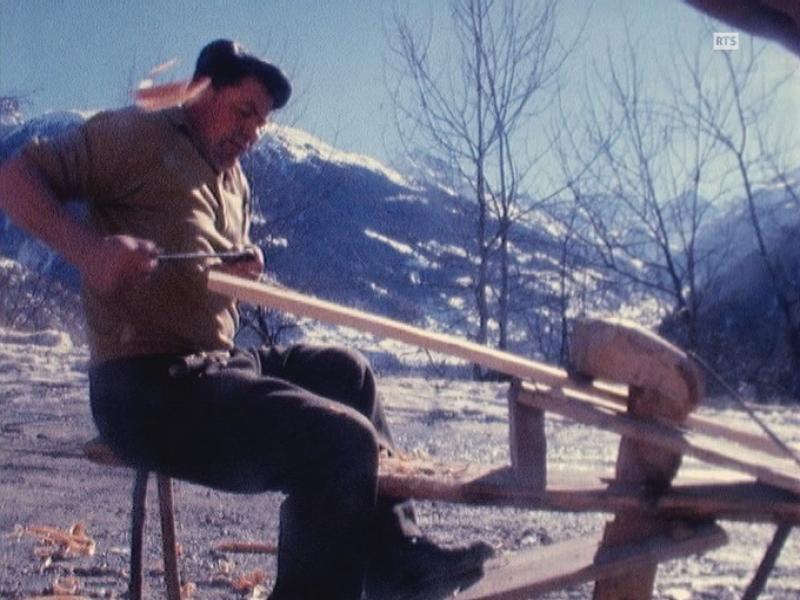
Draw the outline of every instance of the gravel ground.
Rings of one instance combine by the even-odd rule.
[[[0,598],[23,599],[51,593],[55,582],[67,584],[72,576],[81,596],[93,598],[124,598],[127,581],[129,498],[133,477],[130,470],[97,466],[81,458],[80,445],[94,435],[87,399],[86,349],[76,348],[60,333],[21,334],[0,329],[0,587]],[[221,493],[178,481],[175,492],[183,579],[194,584],[193,598],[266,597],[275,567],[274,554],[233,554],[214,551],[215,544],[225,540],[276,541],[278,494],[252,496]],[[404,452],[460,461],[499,462],[507,460],[506,386],[405,377],[383,377],[382,385],[395,438]],[[417,516],[424,530],[442,544],[459,544],[478,539],[489,541],[501,552],[565,540],[602,529],[606,515],[552,513],[419,502]],[[701,557],[673,561],[660,566],[655,596],[666,600],[740,598],[772,536],[773,526],[724,522],[731,543]],[[616,451],[617,437],[555,418],[547,420],[550,468],[566,465],[611,471]],[[43,525],[64,530],[79,522],[95,543],[95,552],[90,556],[37,557],[38,539],[23,529]],[[782,599],[800,597],[800,533],[791,534],[762,598]],[[146,585],[151,598],[163,597],[156,509],[152,505],[146,541]],[[776,407],[763,412],[764,419],[797,448],[800,442],[797,413]],[[265,574],[264,584],[252,590],[236,592],[232,582],[259,569]],[[705,408],[705,413],[729,422],[746,422],[735,410]],[[553,599],[591,597],[590,585],[545,596]]]

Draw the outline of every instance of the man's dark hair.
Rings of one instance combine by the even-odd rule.
[[[287,77],[278,67],[247,52],[236,42],[225,39],[219,39],[208,44],[201,51],[198,57],[193,78],[209,77],[214,89],[237,85],[244,77],[252,76],[259,80],[268,92],[273,101],[273,109],[279,109],[286,104],[291,94],[291,85]]]

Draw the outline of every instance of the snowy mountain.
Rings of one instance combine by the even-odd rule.
[[[265,137],[242,160],[253,190],[256,213],[252,234],[265,253],[268,269],[281,283],[300,291],[426,327],[468,336],[476,331],[473,281],[476,259],[474,204],[437,184],[423,185],[371,158],[342,151],[298,129],[273,124]],[[576,255],[567,264],[581,289],[564,289],[560,270],[565,249],[562,225],[534,211],[526,219],[514,224],[510,270],[513,274],[510,313],[510,350],[556,362],[562,350],[562,313],[569,300],[568,313],[612,314],[624,309],[625,316],[653,325],[653,316],[661,316],[651,299],[633,293],[607,273],[591,268]],[[712,287],[704,291],[704,337],[714,343],[703,349],[739,380],[766,377],[761,365],[769,363],[773,371],[786,372],[785,352],[778,358],[774,351],[781,324],[763,264],[754,253],[753,235],[744,203],[739,203],[711,219],[698,246],[712,248],[721,239],[732,240]],[[800,227],[798,204],[777,182],[757,191],[768,244],[784,257],[788,269],[800,278],[800,257],[793,233]],[[76,289],[77,273],[47,249],[12,227],[0,213],[0,255],[7,256],[34,273]],[[64,111],[0,127],[0,159],[11,155],[33,136],[52,136],[81,122],[89,115]],[[32,275],[24,293],[47,286]],[[497,269],[490,270],[491,287],[498,289]]]
[[[787,333],[786,316],[777,299],[777,293],[783,294],[792,304],[794,312],[800,315],[800,248],[797,243],[800,226],[800,202],[781,182],[759,188],[754,195],[754,204],[763,243],[767,251],[770,266],[759,251],[756,234],[749,208],[744,200],[740,200],[716,220],[702,243],[707,244],[714,240],[727,240],[724,266],[706,291],[700,318],[703,327],[701,352],[708,357],[712,357],[717,368],[746,389],[757,391],[760,395],[797,394],[799,382]],[[786,178],[790,189],[800,190],[800,171],[795,171]]]
[[[268,269],[281,282],[296,289],[414,323],[462,333],[475,330],[469,307],[473,306],[472,275],[474,262],[473,205],[441,187],[420,185],[371,158],[341,151],[302,131],[288,127],[275,126],[242,161],[252,186],[257,213],[251,235],[264,248]],[[522,320],[549,320],[554,301],[546,273],[553,271],[555,262],[548,254],[554,241],[551,232],[534,220],[517,225],[513,260],[520,275],[517,283],[522,319],[513,330],[521,333],[514,342],[521,348],[529,328]],[[14,229],[0,214],[0,252],[39,273],[53,273],[60,279],[75,284],[75,272],[41,245]],[[9,157],[33,136],[51,136],[81,122],[86,115],[70,112],[46,115],[3,130],[0,139],[0,157]],[[555,327],[552,339],[559,338]]]

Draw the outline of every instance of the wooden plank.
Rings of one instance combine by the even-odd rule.
[[[208,274],[208,288],[213,291],[236,299],[337,325],[350,327],[382,337],[392,338],[406,343],[453,356],[505,374],[555,385],[568,383],[568,376],[564,370],[506,352],[495,350],[454,336],[433,332],[394,320],[353,309],[288,290],[211,270]]]
[[[683,427],[702,434],[724,437],[731,441],[746,447],[778,457],[782,459],[787,459],[787,453],[762,433],[755,433],[736,427],[720,423],[702,415],[690,414],[684,423]],[[585,386],[572,388],[571,384],[563,386],[565,392],[573,394],[585,394],[591,397],[625,407],[627,403],[628,387],[615,384],[608,384],[602,380],[595,380],[591,389]]]
[[[708,463],[751,474],[759,480],[800,494],[800,468],[792,461],[780,459],[752,449],[744,448],[725,439],[706,436],[692,431],[664,425],[656,422],[646,422],[621,413],[619,407],[612,408],[587,396],[577,397],[567,395],[563,390],[553,388],[547,389],[527,384],[531,393],[520,394],[519,401],[557,414],[628,437],[657,445],[671,451],[691,456]]]
[[[528,598],[532,594],[541,594],[631,571],[651,562],[661,562],[704,552],[717,548],[727,543],[727,535],[718,525],[705,525],[693,529],[686,527],[678,528],[673,532],[652,537],[642,542],[626,544],[610,548],[600,548],[601,535],[536,548],[490,561],[487,565],[483,578],[457,595],[460,600],[500,599]]]
[[[266,284],[260,283],[214,271],[208,271],[208,286],[211,290],[234,298],[338,325],[348,326],[384,337],[391,338],[432,350],[452,355],[503,373],[555,386],[567,386],[570,390],[588,393],[616,403],[625,403],[625,395],[606,387],[600,389],[590,386],[582,386],[570,380],[564,370],[504,352],[498,351],[452,336],[434,333],[396,321],[352,309]],[[700,417],[690,416],[687,425],[700,432],[724,435],[742,444],[783,457],[782,453],[766,438],[733,428],[711,422]]]
[[[382,337],[388,337],[435,351],[445,353],[482,366],[523,379],[544,383],[555,387],[566,386],[570,392],[578,392],[604,398],[610,402],[619,402],[621,397],[618,393],[571,381],[564,370],[504,352],[495,350],[452,336],[435,333],[392,320],[341,306],[287,290],[214,271],[208,271],[208,286],[212,291],[241,300],[338,325],[348,326]],[[688,426],[707,433],[718,433],[749,447],[778,456],[782,456],[768,440],[733,429],[709,423],[690,415]]]
[[[509,465],[454,464],[415,459],[381,457],[378,488],[383,496],[406,497],[479,505],[510,506],[539,510],[574,512],[600,512],[613,513],[625,510],[651,511],[672,518],[719,518],[749,522],[768,522],[781,521],[800,524],[800,497],[787,491],[745,480],[745,476],[705,481],[693,479],[678,483],[658,498],[647,494],[643,486],[619,486],[611,480],[585,471],[554,469],[549,471],[547,487],[542,491],[520,483]]]

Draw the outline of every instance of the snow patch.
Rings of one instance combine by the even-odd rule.
[[[270,139],[280,141],[295,162],[307,161],[313,158],[318,158],[337,165],[360,167],[380,174],[396,185],[410,188],[414,187],[411,182],[395,170],[390,168],[373,158],[365,155],[339,150],[306,132],[292,127],[273,123],[267,126],[267,135],[264,139],[265,143],[269,143]]]
[[[380,296],[389,296],[389,290],[384,287],[378,285],[374,282],[370,282],[369,285],[370,289],[375,293]]]
[[[51,348],[55,350],[68,350],[73,348],[72,340],[68,334],[64,332],[53,330],[47,330],[31,332],[22,332],[0,329],[0,344],[17,345],[15,346],[28,345],[33,345]]]
[[[91,118],[102,111],[101,109],[69,109],[65,110],[55,110],[42,113],[43,114],[30,121],[38,121],[42,123],[46,123],[61,124],[65,123],[70,124],[87,120]]]
[[[17,261],[4,257],[0,257],[0,269],[15,269],[21,266]]]
[[[367,237],[383,243],[389,246],[394,250],[401,254],[410,255],[414,255],[414,249],[410,246],[406,244],[390,238],[370,229],[366,229],[364,232]]]

